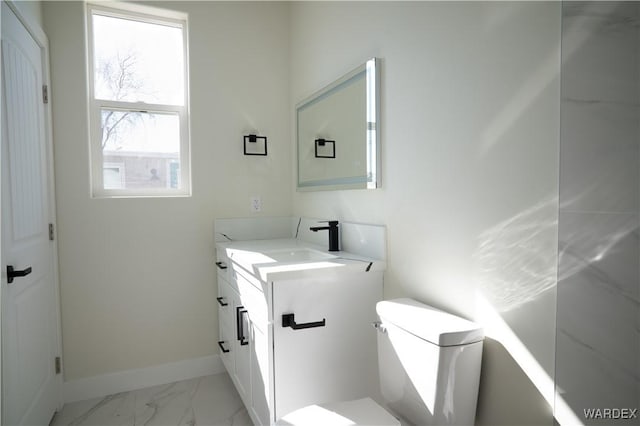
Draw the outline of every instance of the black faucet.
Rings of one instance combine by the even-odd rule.
[[[339,251],[339,240],[338,223],[337,219],[336,221],[328,221],[328,226],[316,227],[310,227],[309,229],[314,232],[322,230],[328,230],[329,238],[329,251]]]

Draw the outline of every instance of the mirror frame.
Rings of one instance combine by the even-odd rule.
[[[296,186],[298,191],[341,190],[348,189],[375,189],[381,187],[380,109],[380,58],[371,58],[361,65],[313,94],[296,105],[296,161],[297,165]],[[366,126],[366,138],[363,142],[366,146],[366,175],[352,178],[333,178],[300,182],[300,142],[299,138],[300,126],[300,111],[319,101],[344,87],[348,86],[350,82],[355,80],[363,73],[366,80],[366,123],[362,124]]]

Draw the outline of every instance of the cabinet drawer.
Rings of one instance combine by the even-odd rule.
[[[232,273],[227,274],[218,272],[217,276],[218,278],[219,287],[220,287],[220,283],[223,282],[231,289],[237,293],[238,291],[237,285]],[[231,297],[231,295],[228,296]]]
[[[218,315],[220,322],[224,321],[231,324],[233,314],[232,309],[233,291],[229,284],[227,280],[220,275],[222,274],[218,274],[218,294],[217,299]]]
[[[237,280],[236,282],[240,299],[242,304],[247,310],[252,323],[261,331],[264,332],[268,323],[268,311],[266,298],[265,294],[253,285],[241,274],[237,274]]]
[[[242,268],[237,265],[238,264],[233,264],[231,269],[230,276],[231,281],[239,282],[241,280],[255,287],[258,291],[266,293],[266,287],[259,279],[252,275]]]
[[[229,279],[230,277],[230,262],[226,255],[226,251],[221,248],[216,248],[216,259],[215,263],[217,271],[218,271],[218,275],[222,275],[224,278]]]
[[[235,370],[235,361],[234,356],[235,346],[233,340],[233,327],[228,323],[224,317],[219,317],[219,338],[218,342],[219,354],[228,373],[232,375]]]

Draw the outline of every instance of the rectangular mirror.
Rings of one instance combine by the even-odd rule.
[[[373,58],[298,104],[296,108],[298,173],[297,174],[297,188],[301,191],[350,189],[372,189],[380,187],[379,94],[379,59]]]

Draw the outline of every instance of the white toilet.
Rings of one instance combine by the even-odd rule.
[[[378,358],[381,390],[386,410],[369,397],[353,401],[313,405],[296,410],[282,417],[276,424],[283,425],[407,425],[470,425],[474,423],[481,365],[483,330],[477,324],[434,308],[411,299],[396,299],[380,302],[375,306],[381,322],[375,324],[378,331]]]

